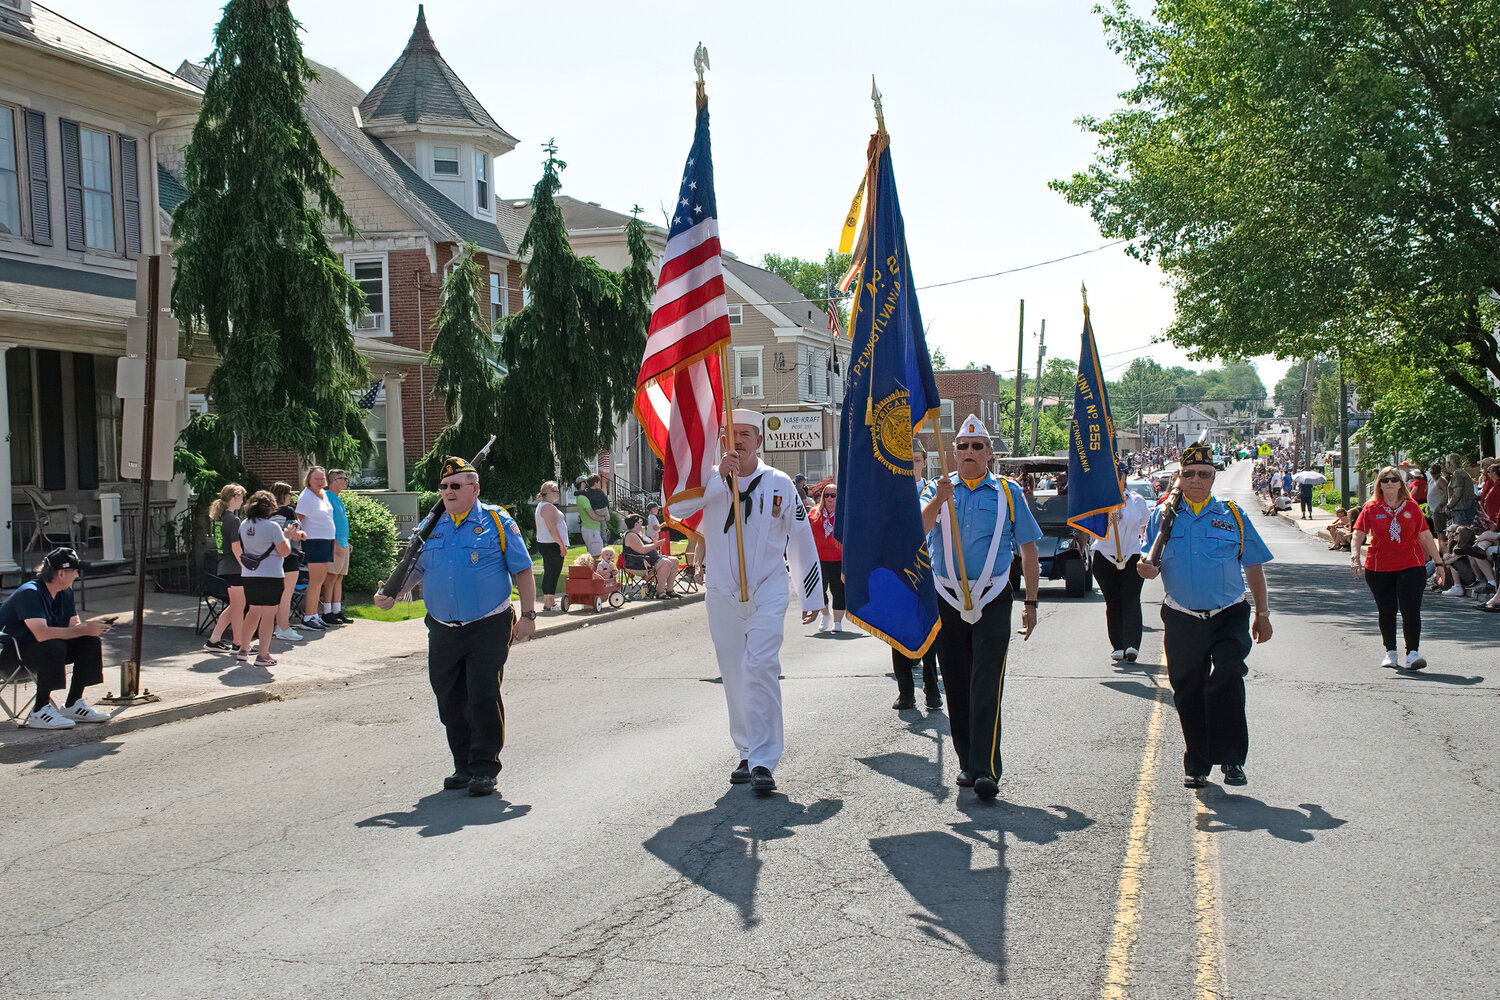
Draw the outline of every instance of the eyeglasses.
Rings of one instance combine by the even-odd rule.
[[[987,446],[982,442],[955,442],[954,447],[956,451],[973,450],[982,450]]]
[[[1184,470],[1180,472],[1180,478],[1185,479],[1201,478],[1204,479],[1212,479],[1215,474],[1215,470],[1196,470],[1192,471]]]
[[[462,482],[454,482],[450,483],[441,483],[439,489],[443,491],[452,490],[458,490],[465,486],[470,484]]]

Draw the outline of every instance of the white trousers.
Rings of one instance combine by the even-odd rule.
[[[773,576],[748,602],[741,603],[736,597],[710,592],[705,596],[708,619],[726,697],[731,737],[741,759],[747,760],[752,768],[762,766],[774,772],[784,748],[779,656],[789,598],[787,579]]]

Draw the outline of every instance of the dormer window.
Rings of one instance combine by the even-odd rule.
[[[481,152],[476,152],[475,157],[476,201],[477,210],[483,212],[489,212],[489,190],[487,176],[487,155]]]
[[[456,177],[460,176],[459,157],[459,151],[457,146],[435,146],[433,150],[433,172],[434,176]]]

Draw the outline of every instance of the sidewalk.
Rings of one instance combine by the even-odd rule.
[[[87,692],[96,707],[111,714],[111,722],[59,731],[29,730],[10,720],[0,721],[0,763],[32,759],[59,749],[105,739],[126,732],[293,696],[333,683],[341,684],[412,658],[425,665],[426,629],[420,617],[398,622],[356,621],[324,633],[305,630],[303,642],[273,641],[272,653],[279,663],[269,669],[236,662],[233,655],[203,651],[204,637],[195,633],[197,597],[149,593],[144,616],[142,688],[161,700],[129,707],[98,704],[105,694],[119,691],[119,664],[131,651],[133,597],[91,602],[88,617],[119,613],[121,620],[104,639],[105,684]],[[556,612],[539,616],[534,640],[703,601],[703,591],[674,600],[632,602],[617,610]],[[29,683],[22,688],[23,699],[34,697],[35,690]]]
[[[1317,537],[1326,542],[1331,539],[1327,529],[1334,520],[1334,514],[1314,506],[1312,519],[1301,519],[1298,506],[1294,505],[1292,509],[1278,512],[1278,517],[1292,524],[1304,533]]]

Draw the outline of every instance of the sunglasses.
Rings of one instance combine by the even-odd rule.
[[[836,491],[829,491],[826,490],[820,495],[824,498],[836,498],[838,494]]]
[[[986,447],[984,443],[980,442],[955,442],[954,447],[956,451],[973,450],[982,450]]]
[[[1180,472],[1180,478],[1185,479],[1201,478],[1204,479],[1212,479],[1215,474],[1215,470],[1201,470],[1189,471],[1185,470]]]
[[[1398,484],[1402,481],[1398,478],[1390,477],[1386,477],[1379,480],[1381,484],[1394,483]]]
[[[465,486],[470,484],[462,482],[455,482],[451,483],[441,483],[439,489],[443,491],[452,490],[458,490]]]

